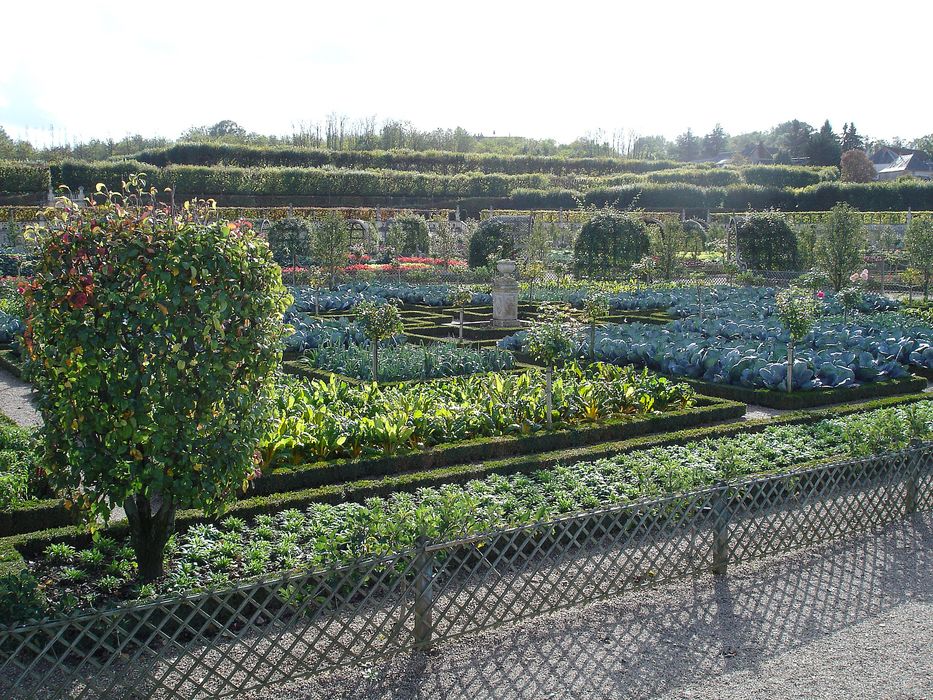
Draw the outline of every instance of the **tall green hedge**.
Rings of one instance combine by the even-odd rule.
[[[174,186],[178,192],[189,195],[219,195],[223,194],[442,197],[507,197],[515,188],[547,189],[550,183],[548,176],[539,174],[514,175],[488,174],[439,175],[405,171],[358,171],[309,168],[244,168],[223,166],[213,167],[180,165],[162,168],[133,161],[121,162],[66,162],[54,164],[50,168],[52,181],[55,185],[64,184],[74,188],[82,185],[89,189],[101,181],[115,190],[130,172],[146,172],[150,184],[160,188]]]
[[[616,158],[571,158],[560,156],[507,155],[476,153],[461,153],[441,151],[382,150],[366,151],[334,151],[323,149],[284,147],[266,147],[209,143],[181,143],[170,147],[143,151],[135,156],[137,160],[161,167],[172,164],[181,165],[234,165],[242,167],[316,167],[328,166],[352,169],[375,169],[408,170],[448,175],[472,172],[511,174],[541,173],[559,175],[576,173],[597,175],[618,172],[647,172],[679,167],[684,164],[675,161],[639,160]]]
[[[0,193],[8,193],[12,194],[45,192],[48,188],[50,181],[48,168],[43,164],[39,164],[15,161],[0,161]]]
[[[577,277],[598,278],[609,278],[628,271],[632,264],[647,254],[649,247],[649,239],[645,223],[635,215],[607,209],[598,212],[583,225],[574,246],[574,270]]]

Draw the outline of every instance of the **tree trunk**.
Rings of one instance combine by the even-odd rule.
[[[787,391],[788,393],[792,392],[793,386],[793,374],[794,352],[794,339],[791,337],[788,344],[787,352],[788,358],[787,381]]]
[[[884,295],[885,271],[885,259],[882,253],[881,260],[881,272],[880,276],[881,282],[881,287],[880,291],[882,296]]]
[[[591,363],[595,361],[595,353],[596,331],[596,324],[595,320],[591,321],[590,336],[590,350],[589,354]]]
[[[372,340],[372,366],[373,382],[378,382],[378,340]]]
[[[553,430],[552,411],[552,376],[553,370],[550,364],[546,369],[546,421],[548,430]]]
[[[459,312],[459,339],[462,343],[463,338],[464,322],[464,310],[462,307]]]
[[[150,498],[143,495],[137,495],[128,499],[124,505],[130,528],[131,542],[136,554],[138,569],[138,578],[143,582],[150,582],[162,577],[164,570],[163,554],[165,546],[174,529],[176,506],[171,498],[164,500],[157,495]]]

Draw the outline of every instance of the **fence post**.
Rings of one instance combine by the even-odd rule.
[[[730,552],[729,526],[731,517],[730,508],[731,497],[728,484],[720,481],[717,485],[718,492],[713,505],[713,512],[714,520],[713,527],[714,537],[711,572],[717,575],[726,575]]]
[[[920,474],[921,453],[919,440],[912,440],[911,443],[912,450],[908,459],[906,481],[905,508],[905,514],[909,516],[915,513],[917,508]]]
[[[415,562],[415,578],[414,625],[414,639],[416,647],[423,649],[430,648],[432,644],[433,628],[432,614],[433,602],[434,552],[426,549],[426,542],[425,538],[419,538],[419,547]]]

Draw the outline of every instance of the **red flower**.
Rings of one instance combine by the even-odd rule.
[[[77,309],[83,308],[88,302],[88,295],[83,292],[78,292],[72,296],[70,300],[73,307]]]

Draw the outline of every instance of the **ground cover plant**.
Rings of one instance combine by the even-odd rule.
[[[49,495],[49,491],[41,465],[41,452],[33,430],[0,422],[0,511],[14,509],[31,500]]]
[[[383,386],[374,384],[354,385],[338,380],[301,380],[285,377],[281,378],[276,430],[265,442],[266,464],[287,459],[301,463],[338,457],[389,456],[444,443],[451,443],[472,438],[530,434],[543,430],[549,418],[542,370],[533,369],[519,374],[494,373],[452,378],[444,382]],[[669,381],[650,372],[597,363],[586,367],[572,363],[555,371],[552,386],[553,409],[550,414],[554,426],[560,428],[579,423],[594,423],[617,417],[688,408],[694,404],[694,391],[685,385]]]
[[[496,372],[512,369],[515,365],[514,355],[507,351],[493,348],[476,350],[447,343],[436,343],[420,346],[402,344],[385,349],[380,353],[378,381],[389,382],[470,375],[485,372]],[[307,353],[302,360],[310,367],[331,372],[355,379],[367,381],[373,381],[371,357],[369,350],[359,345],[332,345],[318,348]]]
[[[527,474],[497,475],[480,480],[369,499],[362,503],[314,504],[303,510],[291,509],[247,521],[234,517],[195,526],[173,537],[168,546],[166,576],[141,588],[132,581],[133,555],[126,542],[100,537],[92,547],[79,550],[67,544],[53,544],[29,562],[29,573],[46,613],[103,606],[122,599],[224,586],[249,578],[292,569],[315,569],[342,564],[359,557],[384,555],[412,547],[419,537],[446,539],[552,518],[567,513],[658,496],[757,473],[785,471],[816,460],[862,456],[905,448],[911,439],[928,439],[933,429],[933,401],[902,407],[880,409],[799,425],[770,426],[763,431],[632,451],[603,459],[556,466]]]

